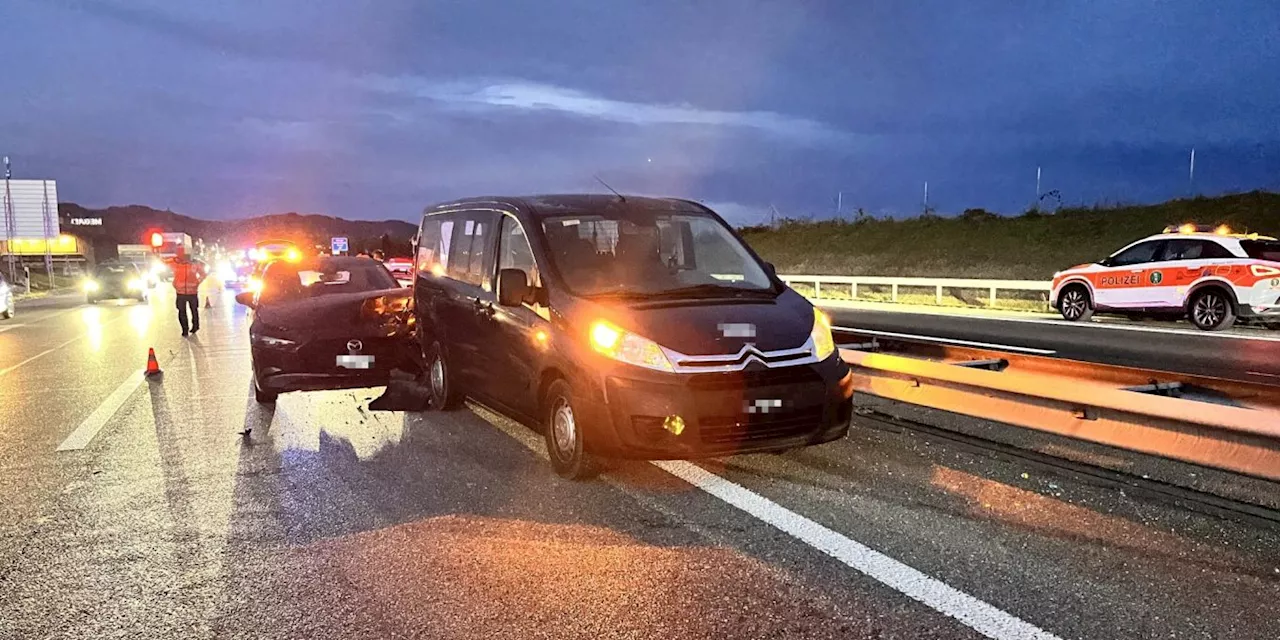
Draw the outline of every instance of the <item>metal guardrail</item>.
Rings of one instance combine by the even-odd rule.
[[[807,284],[814,288],[814,298],[823,299],[822,290],[823,286],[844,288],[848,291],[851,299],[858,299],[858,286],[889,286],[891,302],[898,302],[899,287],[914,288],[927,288],[935,290],[935,302],[941,306],[945,289],[987,290],[989,305],[996,305],[998,291],[1025,291],[1049,293],[1051,289],[1051,283],[1047,281],[902,277],[852,276],[784,275],[778,275],[789,287],[793,284]]]
[[[920,357],[841,348],[841,356],[853,368],[856,390],[879,397],[1097,443],[1272,480],[1280,480],[1280,388],[1265,385],[968,348],[964,349],[927,345],[934,353]]]

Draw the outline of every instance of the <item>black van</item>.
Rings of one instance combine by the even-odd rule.
[[[710,209],[693,201],[596,195],[472,198],[429,207],[425,212],[416,241],[415,311],[434,406],[455,408],[466,394],[542,430],[554,469],[563,477],[578,478],[593,473],[593,456],[674,459],[790,449],[840,439],[847,431],[851,415],[852,375],[835,348],[828,318],[790,288]]]

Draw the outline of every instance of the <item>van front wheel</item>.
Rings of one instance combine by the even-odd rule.
[[[427,374],[432,406],[442,410],[452,410],[457,408],[462,404],[463,396],[456,383],[455,376],[452,371],[442,345],[438,342],[434,342],[427,355]]]
[[[595,457],[584,449],[583,425],[579,423],[572,391],[569,385],[563,380],[557,380],[549,388],[545,405],[544,439],[552,466],[556,473],[564,478],[572,480],[581,480],[593,478],[599,473],[600,467]]]

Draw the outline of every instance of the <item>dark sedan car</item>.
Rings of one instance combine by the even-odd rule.
[[[416,372],[410,290],[401,288],[385,267],[369,258],[317,257],[296,262],[273,261],[264,269],[261,291],[237,294],[237,301],[254,309],[250,335],[256,400],[271,404],[281,392],[323,390],[387,385],[392,369]]]
[[[148,298],[147,276],[135,265],[127,262],[106,262],[98,265],[83,284],[88,304],[93,304],[101,300],[130,298],[145,302]]]

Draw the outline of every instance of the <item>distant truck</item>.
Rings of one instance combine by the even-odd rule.
[[[191,255],[193,252],[193,241],[190,235],[185,233],[162,233],[163,241],[157,252],[162,258],[167,259],[177,257],[178,249],[182,248],[186,254]]]

